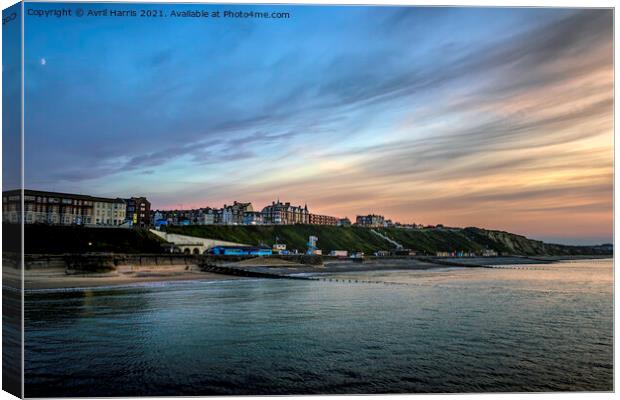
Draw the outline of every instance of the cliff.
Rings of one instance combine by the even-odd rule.
[[[440,251],[455,251],[480,252],[485,249],[492,249],[502,254],[563,256],[570,255],[603,255],[612,253],[609,248],[601,246],[568,246],[545,243],[507,232],[488,230],[473,227],[461,229],[415,229],[385,228],[372,230],[367,228],[306,225],[265,226],[232,226],[205,225],[201,226],[169,226],[167,232],[206,238],[255,245],[263,244],[269,246],[273,245],[278,237],[278,242],[286,244],[289,250],[306,251],[308,238],[311,234],[319,238],[317,245],[324,253],[334,250],[364,251],[367,255],[379,250],[393,250],[397,243],[420,254],[433,255]],[[25,231],[25,253],[30,254],[51,254],[105,252],[124,253],[162,253],[164,240],[145,230],[118,228],[94,228],[38,225],[27,225]],[[11,225],[4,224],[5,233],[13,232]]]
[[[337,250],[362,251],[366,253],[372,253],[379,250],[390,250],[395,248],[394,242],[401,244],[405,248],[414,250],[421,254],[433,255],[440,251],[472,251],[479,252],[485,249],[491,249],[503,254],[526,255],[594,255],[611,254],[611,251],[599,246],[568,246],[545,243],[507,232],[488,230],[473,227],[461,229],[416,229],[384,228],[372,230],[367,228],[306,225],[265,226],[223,226],[207,225],[203,226],[169,226],[167,232],[257,245],[261,243],[270,246],[274,243],[277,236],[279,243],[285,243],[288,249],[305,250],[308,238],[311,234],[319,238],[317,246],[325,252]]]

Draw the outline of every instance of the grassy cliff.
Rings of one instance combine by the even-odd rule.
[[[386,241],[368,229],[352,227],[346,228],[331,226],[303,225],[236,226],[202,225],[200,226],[171,226],[166,230],[170,233],[175,233],[206,238],[217,239],[253,245],[264,244],[270,246],[275,243],[277,236],[279,243],[285,243],[288,249],[296,249],[303,251],[307,248],[306,244],[310,235],[319,236],[318,247],[326,251],[342,249],[370,252],[386,248]]]
[[[275,243],[277,236],[279,243],[285,243],[288,249],[306,250],[308,237],[312,235],[319,237],[317,246],[325,252],[336,250],[361,251],[370,254],[378,250],[390,250],[395,248],[394,241],[421,254],[433,255],[440,251],[480,251],[488,248],[503,254],[528,255],[588,255],[609,254],[603,248],[592,246],[566,246],[549,244],[506,232],[476,228],[454,229],[409,229],[391,228],[375,229],[380,235],[367,228],[306,225],[266,226],[228,226],[207,225],[203,226],[169,226],[167,232],[254,245],[263,244],[270,246]],[[145,230],[139,230],[119,228],[91,228],[63,226],[27,225],[25,231],[25,252],[29,254],[48,254],[102,252],[127,253],[162,253],[162,239]],[[18,225],[3,224],[6,249],[19,246],[17,241],[14,246],[7,246],[9,237],[14,239],[18,238],[19,229]]]
[[[204,226],[169,226],[167,232],[255,245],[259,244],[272,245],[277,237],[280,243],[285,243],[288,249],[305,250],[309,235],[318,236],[318,247],[325,251],[336,250],[363,251],[368,254],[378,250],[389,250],[395,247],[393,243],[367,228],[306,225],[264,226],[223,226],[208,225]],[[494,231],[477,228],[453,229],[417,229],[383,228],[375,230],[387,238],[417,252],[432,255],[439,251],[480,251],[488,248],[503,254],[534,255],[564,255],[605,254],[601,248],[590,246],[568,246],[548,244],[518,235],[500,231]]]

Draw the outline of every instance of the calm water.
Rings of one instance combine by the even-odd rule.
[[[26,396],[73,396],[344,393],[613,390],[613,268],[611,260],[528,266],[524,269],[455,269],[341,274],[338,278],[391,282],[395,284],[269,280],[176,283],[126,288],[28,294],[26,298]]]

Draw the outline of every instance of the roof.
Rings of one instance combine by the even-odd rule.
[[[24,189],[24,196],[40,196],[59,197],[100,202],[125,203],[123,199],[119,198],[110,198],[98,197],[86,195],[44,191],[36,190]],[[21,190],[19,189],[14,190],[4,191],[2,195],[17,195],[21,194]]]
[[[271,248],[269,247],[254,246],[242,245],[217,245],[219,246],[214,246],[210,249],[233,249],[252,250],[271,250]]]

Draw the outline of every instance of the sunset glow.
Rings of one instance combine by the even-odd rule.
[[[440,224],[506,230],[546,241],[573,244],[593,244],[613,241],[613,17],[612,10],[359,7],[275,6],[229,6],[233,9],[275,9],[292,13],[291,20],[161,21],[123,20],[123,29],[113,29],[114,19],[43,19],[27,15],[25,20],[26,184],[27,188],[116,197],[147,196],[155,208],[219,207],[237,201],[251,201],[259,209],[277,198],[303,205],[318,213],[354,219],[357,214],[379,213],[402,223]],[[177,3],[175,10],[193,7]]]

